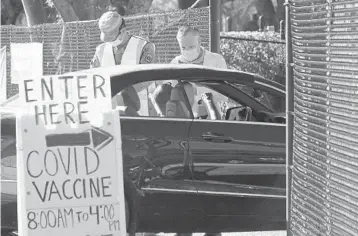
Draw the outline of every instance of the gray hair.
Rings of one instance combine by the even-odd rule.
[[[196,29],[198,28],[191,26],[187,25],[185,26],[181,26],[178,31],[177,36],[178,37],[176,37],[178,41],[184,36],[185,36],[189,33],[191,33],[195,36],[199,36],[200,38],[200,34],[199,29]]]

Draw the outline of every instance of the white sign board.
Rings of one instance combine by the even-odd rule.
[[[38,78],[43,75],[43,43],[10,43],[11,59],[11,82],[14,84],[18,84],[21,80],[31,78]]]
[[[88,74],[80,74],[71,76],[46,76],[34,79],[23,79],[19,85],[21,102],[25,113],[17,117],[17,126],[18,148],[17,152],[18,178],[18,197],[19,235],[28,236],[58,236],[63,235],[72,236],[125,235],[125,214],[121,142],[121,133],[118,112],[111,111],[111,100],[110,79],[103,76]]]
[[[0,49],[0,104],[4,102],[7,98],[7,86],[6,65],[6,46],[5,46]]]

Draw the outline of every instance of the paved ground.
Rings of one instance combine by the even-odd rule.
[[[286,231],[265,231],[263,232],[254,232],[236,233],[223,233],[222,236],[287,236]],[[176,234],[172,233],[174,234],[166,233],[168,234],[160,233],[162,234],[158,234],[158,236],[173,236]],[[195,233],[194,236],[202,236],[205,234],[203,233]],[[137,236],[139,236],[138,233]]]

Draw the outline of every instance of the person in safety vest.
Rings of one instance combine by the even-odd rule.
[[[114,11],[108,11],[101,16],[98,23],[100,31],[101,31],[100,38],[103,43],[96,47],[96,51],[90,65],[91,68],[100,67],[106,67],[118,65],[126,65],[147,64],[154,63],[155,59],[155,45],[147,40],[143,38],[134,35],[130,35],[127,31],[125,21],[121,15]],[[112,100],[113,107],[120,106],[123,110],[123,115],[127,115],[132,116],[140,110],[140,101],[138,104],[138,95],[133,86],[129,86],[114,97]]]
[[[154,63],[155,57],[155,45],[151,42],[145,39],[128,33],[126,29],[125,21],[121,15],[114,11],[110,11],[105,13],[100,17],[98,25],[101,32],[100,38],[103,43],[97,46],[95,54],[91,62],[90,68],[99,67],[104,67],[118,65],[123,65],[146,64]]]

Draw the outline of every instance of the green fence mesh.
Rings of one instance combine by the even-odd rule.
[[[89,68],[89,64],[95,51],[96,46],[100,44],[99,31],[97,21],[84,21],[80,22],[73,22],[62,24],[46,24],[33,27],[5,26],[1,26],[1,47],[7,45],[7,97],[10,97],[18,93],[18,86],[11,83],[10,75],[11,61],[10,43],[19,43],[38,42],[43,43],[43,67],[44,75],[57,74]],[[137,15],[126,17],[126,25],[130,33],[147,38],[156,44],[157,59],[157,63],[167,63],[179,53],[179,47],[176,40],[176,34],[179,26],[183,24],[189,24],[195,26],[201,30],[203,47],[210,48],[210,11],[208,7],[203,8],[191,9],[181,11],[141,15]],[[63,42],[63,47],[62,56],[58,58],[61,42]]]

